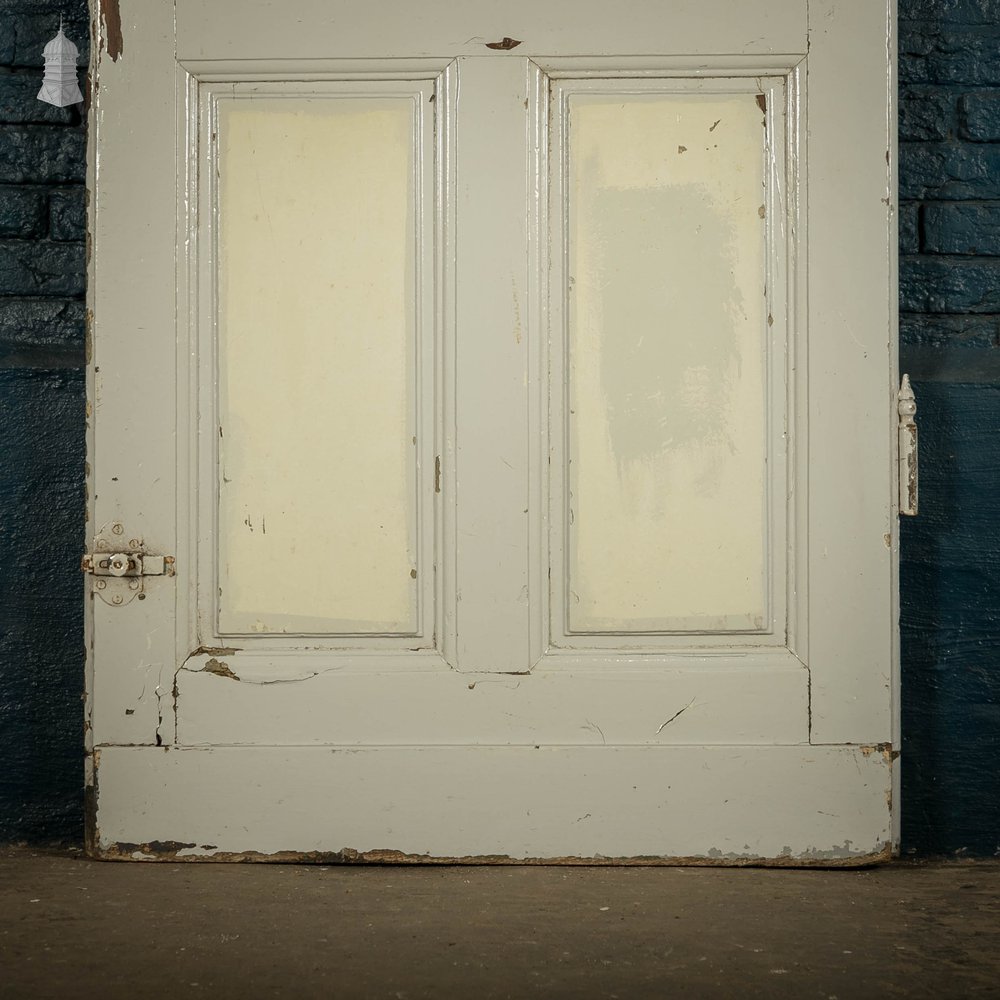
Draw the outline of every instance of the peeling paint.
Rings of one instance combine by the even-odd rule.
[[[521,40],[514,39],[506,35],[503,39],[497,42],[485,43],[486,47],[495,50],[510,50],[522,44]]]
[[[863,756],[868,757],[875,753],[880,753],[887,762],[891,763],[900,757],[900,750],[894,749],[890,743],[881,743],[872,745],[859,745],[859,749]]]
[[[123,53],[123,40],[119,0],[100,0],[99,4],[100,16],[102,26],[101,37],[108,55],[115,63]]]
[[[806,848],[796,855],[787,847],[786,853],[776,858],[766,858],[722,852],[712,848],[704,855],[681,857],[640,856],[634,857],[607,857],[598,855],[589,857],[523,858],[500,855],[442,857],[407,853],[390,849],[375,849],[364,851],[347,848],[332,852],[312,851],[283,851],[268,853],[253,851],[235,852],[217,851],[208,845],[200,846],[174,841],[153,841],[142,844],[123,842],[88,849],[91,854],[104,860],[118,861],[268,863],[332,865],[399,864],[436,866],[445,865],[494,865],[620,867],[750,867],[773,868],[859,868],[890,862],[893,856],[891,843],[885,840],[871,852],[857,852],[845,857],[842,852],[850,849],[850,843],[828,849]]]
[[[217,657],[222,656],[231,656],[241,651],[239,648],[231,647],[211,647],[201,646],[192,651],[189,658],[200,655],[205,655]]]
[[[100,751],[95,749],[92,753],[85,769],[84,804],[84,844],[86,853],[91,856],[96,857],[100,856],[100,835],[97,821],[98,817],[98,769],[100,758]]]
[[[210,658],[202,668],[202,672],[208,672],[223,677],[239,681],[239,676],[225,663],[215,658]]]
[[[85,361],[87,365],[91,364],[93,353],[93,337],[94,315],[93,310],[87,308],[85,314]]]

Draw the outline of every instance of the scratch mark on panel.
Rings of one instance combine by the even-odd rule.
[[[157,722],[155,734],[155,744],[162,747],[163,741],[161,731],[163,720],[162,699],[161,692],[162,664],[158,675],[157,682],[154,692],[157,703]]]
[[[675,720],[689,708],[694,704],[695,700],[694,697],[690,702],[675,713],[662,724],[656,731],[656,735],[658,735],[662,732],[664,728]]]
[[[591,729],[597,732],[601,736],[602,744],[606,745],[607,742],[604,734],[600,726],[588,719],[586,722],[585,728]]]
[[[513,274],[511,278],[512,286],[512,294],[514,313],[514,331],[515,343],[519,345],[522,339],[522,327],[516,282]]]
[[[213,657],[206,662],[203,666],[195,668],[187,666],[180,667],[175,676],[175,701],[178,695],[178,684],[177,679],[181,672],[196,674],[208,673],[256,686],[265,686],[281,684],[293,684],[300,683],[340,668],[331,668],[331,670],[314,670],[299,676],[256,680],[242,677],[234,672],[228,664]]]

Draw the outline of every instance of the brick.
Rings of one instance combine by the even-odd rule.
[[[86,308],[83,300],[70,300],[31,298],[0,298],[0,343],[10,348],[39,347],[73,349],[82,352],[85,338]]]
[[[49,232],[51,239],[59,241],[83,241],[86,237],[86,209],[85,205],[86,193],[82,185],[72,188],[55,189],[51,192],[49,200],[50,216]]]
[[[959,133],[962,137],[975,141],[987,142],[1000,140],[1000,91],[991,90],[989,91],[979,91],[963,95],[960,100],[960,124]]]
[[[85,179],[85,134],[82,128],[33,128],[29,126],[0,126],[0,183],[82,183]]]
[[[0,67],[7,67],[13,65],[16,42],[16,36],[10,25],[11,18],[4,18],[4,27],[0,31]]]
[[[0,187],[0,237],[33,237],[45,235],[47,221],[47,208],[45,195],[41,191],[7,187]]]
[[[949,203],[930,203],[925,205],[923,213],[923,248],[925,252],[948,254],[1000,255],[1000,202],[953,202]]]
[[[0,293],[15,296],[83,296],[85,289],[85,247],[80,244],[52,243],[37,241],[0,241]]]
[[[902,85],[935,83],[940,84],[984,86],[1000,85],[1000,25],[986,25],[974,27],[950,26],[937,21],[915,23],[902,22],[900,26],[899,53],[899,78]]]
[[[909,86],[899,88],[899,139],[905,141],[945,140],[952,138],[957,133],[959,93],[953,90],[944,90],[937,86]]]
[[[67,0],[63,4],[56,0],[2,0],[4,9],[14,13],[28,13],[35,14],[54,13],[57,17],[62,11],[68,16],[73,10],[78,10],[84,6],[83,0]]]
[[[43,49],[59,29],[60,9],[48,12],[25,12],[11,18],[10,27],[14,37],[14,49],[9,65],[37,68],[40,75],[44,62]],[[89,19],[85,8],[74,11],[67,9],[63,17],[63,32],[78,48],[77,67],[86,68],[89,61]]]
[[[965,25],[990,25],[1000,21],[1000,0],[899,0],[898,11],[900,19],[926,19]]]
[[[900,309],[906,312],[950,313],[1000,313],[1000,260],[956,257],[905,256],[900,259]]]
[[[4,446],[0,451],[0,549],[4,554],[4,570],[0,577],[0,746],[13,780],[0,782],[0,842],[11,837],[78,837],[81,811],[80,770],[82,739],[80,695],[84,687],[83,602],[78,560],[84,546],[84,381],[82,371],[0,371],[0,420],[4,429]]]
[[[898,24],[898,34],[897,47],[899,55],[908,54],[916,56],[925,56],[934,51],[942,34],[943,26],[939,21],[933,20],[927,21],[907,20],[901,19]]]
[[[37,94],[41,85],[42,77],[40,73],[31,74],[19,72],[15,73],[0,74],[0,123],[27,124],[39,123],[44,124],[76,124],[80,122],[80,114],[79,106],[59,108],[37,99]]]
[[[899,325],[901,346],[908,347],[993,349],[1000,345],[1000,315],[929,315],[905,312],[900,314]]]
[[[899,204],[899,246],[900,252],[906,254],[919,252],[920,247],[919,234],[919,204],[910,202]]]
[[[904,200],[936,200],[1000,199],[1000,144],[948,143],[900,143],[900,198]]]

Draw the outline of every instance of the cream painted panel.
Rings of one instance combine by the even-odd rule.
[[[765,3],[728,0],[672,0],[668,6],[643,0],[618,0],[613,9],[595,0],[511,0],[500,5],[492,0],[365,6],[346,0],[298,0],[292,5],[276,5],[270,0],[241,0],[228,17],[221,15],[218,5],[198,0],[177,0],[178,57],[183,60],[240,58],[299,59],[490,55],[487,44],[508,37],[519,42],[511,55],[679,54],[806,53],[806,0],[769,0]]]
[[[630,858],[647,863],[659,858],[724,864],[769,858],[779,864],[839,864],[888,860],[892,841],[886,800],[895,768],[889,755],[871,747],[401,747],[395,748],[253,747],[197,749],[111,748],[101,751],[98,769],[101,814],[92,849],[111,856],[154,857],[154,841],[175,843],[182,854],[193,857],[252,851],[258,861],[280,851],[344,852],[340,860],[355,860],[355,852],[393,851],[425,858],[593,859]],[[381,856],[370,860],[422,860]]]
[[[762,114],[755,95],[635,95],[570,95],[569,204],[569,321],[568,618],[570,631],[761,630],[767,620],[765,459],[766,439],[765,165]]]
[[[413,199],[414,101],[409,98],[322,97],[220,101],[220,303],[219,308],[220,428],[219,546],[220,632],[416,632],[416,594],[414,424],[415,235]]]
[[[295,658],[276,685],[273,664],[264,656],[218,654],[214,657],[189,661],[173,680],[178,712],[177,741],[183,745],[231,744],[397,746],[442,745],[570,745],[787,744],[808,742],[808,675],[776,651],[766,658],[759,656],[752,667],[738,657],[688,657],[669,666],[621,656],[608,670],[539,667],[529,676],[402,670],[373,683],[373,667],[368,661],[349,665],[304,654]],[[377,703],[378,711],[358,712],[358,705]]]

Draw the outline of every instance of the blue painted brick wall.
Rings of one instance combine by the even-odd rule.
[[[900,0],[900,307],[901,367],[912,374],[917,397],[921,444],[921,512],[917,519],[903,519],[901,573],[903,851],[910,853],[990,856],[1000,851],[1000,598],[1000,533],[996,507],[1000,472],[1000,0]]]
[[[66,34],[79,46],[81,67],[88,59],[88,14],[85,1],[0,0],[0,473],[0,760],[0,841],[79,841],[82,836],[82,791],[83,591],[77,564],[83,545],[85,254],[85,132],[82,107],[59,109],[35,100],[41,81],[42,49],[64,19]]]
[[[900,149],[901,353],[903,368],[913,374],[921,407],[922,515],[903,524],[902,593],[903,725],[903,844],[905,852],[993,855],[1000,844],[1000,784],[995,775],[1000,746],[1000,538],[995,511],[1000,455],[1000,0],[900,0]],[[83,548],[84,180],[85,135],[79,109],[56,109],[37,102],[42,48],[64,13],[68,33],[87,60],[87,10],[83,0],[0,0],[0,415],[4,432],[0,460],[0,741],[0,841],[81,839],[82,589],[75,561]]]

